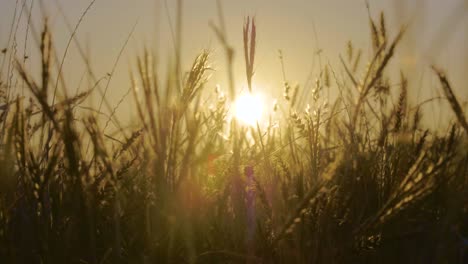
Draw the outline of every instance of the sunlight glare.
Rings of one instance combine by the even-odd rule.
[[[246,93],[241,95],[236,101],[234,105],[234,111],[236,119],[246,124],[251,126],[255,126],[260,120],[262,116],[264,108],[264,104],[261,96],[257,94]]]

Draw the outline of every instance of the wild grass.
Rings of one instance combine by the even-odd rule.
[[[341,79],[329,64],[321,70],[306,109],[297,109],[297,96],[302,93],[300,86],[290,86],[284,73],[284,98],[278,101],[275,110],[285,112],[278,125],[246,127],[228,118],[229,105],[236,95],[232,66],[234,53],[227,39],[221,8],[219,25],[210,24],[226,52],[230,94],[225,95],[218,86],[214,93],[206,85],[212,71],[210,63],[214,59],[207,50],[196,57],[186,74],[181,74],[180,55],[166,78],[161,78],[150,51],[146,50],[137,58],[136,69],[131,72],[133,98],[138,122],[114,135],[104,133],[112,117],[101,123],[99,116],[83,114],[78,108],[96,86],[72,97],[63,94],[60,102],[54,103],[64,56],[56,74],[50,63],[58,60],[53,48],[53,40],[46,23],[43,28],[40,40],[41,57],[40,80],[34,80],[18,58],[12,66],[29,90],[28,97],[7,97],[12,84],[1,82],[0,223],[0,257],[4,263],[370,263],[462,263],[466,258],[466,239],[468,232],[468,183],[467,120],[445,74],[434,68],[457,120],[445,134],[426,129],[420,121],[421,111],[410,107],[408,96],[411,85],[402,71],[398,99],[392,102],[388,66],[404,33],[404,28],[390,39],[382,12],[378,26],[369,15],[372,35],[373,53],[367,67],[362,67],[363,54],[349,42],[346,59],[340,58],[346,77]],[[251,91],[254,77],[256,22],[248,18],[243,28],[247,84]],[[324,97],[324,87],[336,89],[340,95],[333,103]],[[211,95],[213,107],[206,107],[205,94]],[[363,71],[362,80],[355,76]]]

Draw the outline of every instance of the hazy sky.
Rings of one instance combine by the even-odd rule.
[[[230,41],[236,49],[236,81],[239,87],[244,83],[242,53],[242,24],[246,15],[256,15],[258,27],[258,39],[255,84],[275,97],[280,94],[282,82],[281,69],[278,57],[278,48],[284,52],[287,79],[303,84],[312,70],[318,71],[315,51],[322,49],[322,63],[330,63],[333,67],[342,70],[337,61],[338,55],[345,53],[346,42],[351,39],[356,47],[362,47],[365,55],[370,55],[369,27],[365,0],[223,0],[223,6]],[[456,91],[462,98],[468,98],[467,76],[468,72],[468,0],[369,0],[371,13],[377,20],[381,9],[386,13],[387,27],[391,37],[395,35],[400,25],[410,23],[410,29],[398,51],[398,55],[393,62],[396,67],[410,69],[413,80],[428,79],[423,85],[413,84],[414,88],[422,93],[421,97],[435,96],[435,83],[428,68],[433,62],[448,70]],[[83,46],[89,46],[93,68],[99,77],[111,71],[120,50],[134,25],[138,21],[136,28],[119,62],[115,76],[111,83],[110,98],[114,103],[125,93],[129,86],[128,76],[131,65],[135,65],[135,57],[145,46],[157,49],[159,64],[163,67],[173,55],[172,40],[168,20],[174,25],[176,0],[97,0],[85,17],[77,32],[77,36]],[[37,28],[41,29],[41,1],[54,34],[54,42],[61,57],[70,34],[56,4],[59,3],[67,19],[74,27],[80,16],[89,4],[91,0],[0,0],[0,48],[6,47],[14,12],[19,17],[22,4],[28,9],[33,2],[32,22]],[[217,23],[216,0],[185,0],[183,8],[183,57],[185,69],[189,68],[191,60],[205,47],[213,50],[212,64],[218,72],[214,76],[213,82],[223,83],[225,76],[224,54],[208,24],[211,20]],[[77,86],[84,70],[83,62],[79,57],[76,47],[72,45],[64,65],[64,71],[69,82]],[[21,57],[24,50],[25,24],[28,16],[24,13],[16,35],[18,44],[17,53]],[[37,67],[37,49],[30,36],[26,52],[30,57],[29,68]]]

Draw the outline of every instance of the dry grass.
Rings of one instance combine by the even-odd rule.
[[[394,55],[404,29],[389,43],[383,12],[377,25],[370,17],[374,53],[361,81],[355,75],[363,58],[360,50],[348,44],[346,61],[341,59],[347,78],[339,78],[331,66],[321,69],[307,109],[296,109],[296,99],[301,86],[290,86],[284,73],[284,98],[274,107],[286,113],[281,126],[247,128],[227,119],[228,105],[236,96],[232,67],[233,51],[228,41],[220,6],[219,25],[211,24],[226,53],[228,65],[229,95],[225,96],[218,87],[214,94],[204,90],[211,73],[210,63],[213,59],[206,50],[197,56],[186,74],[181,74],[180,58],[162,79],[148,50],[144,50],[132,72],[132,89],[138,120],[135,125],[111,135],[104,132],[113,116],[102,122],[98,115],[85,115],[79,108],[95,87],[88,87],[87,91],[54,104],[61,70],[55,75],[50,62],[58,61],[53,48],[53,40],[46,24],[41,35],[41,80],[34,80],[19,60],[15,65],[17,73],[28,89],[30,99],[0,97],[1,124],[0,175],[0,259],[9,263],[303,263],[462,263],[468,226],[468,184],[467,121],[447,78],[441,71],[435,70],[458,121],[447,134],[437,135],[421,125],[419,107],[412,117],[407,93],[412,88],[402,72],[399,97],[390,108],[388,63]],[[256,28],[254,20],[247,19],[244,28],[244,50],[247,82],[251,91],[254,73]],[[324,94],[324,87],[340,91],[338,100],[329,103]],[[206,107],[204,93],[210,96],[213,108]],[[8,84],[1,82],[2,93],[9,89]],[[83,142],[90,141],[90,151]],[[116,108],[107,107],[114,114]],[[368,100],[371,95],[379,100]]]

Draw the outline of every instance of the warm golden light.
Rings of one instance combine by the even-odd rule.
[[[259,122],[262,116],[264,108],[264,104],[261,96],[257,94],[246,93],[241,95],[234,103],[234,115],[236,119],[247,125],[254,126]]]

